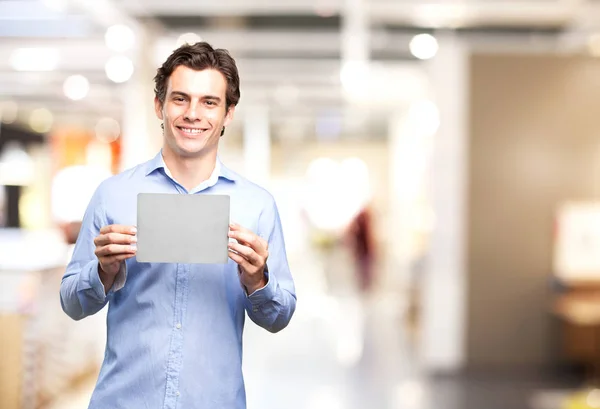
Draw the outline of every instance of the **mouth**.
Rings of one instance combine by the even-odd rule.
[[[208,130],[204,128],[193,128],[189,127],[177,126],[177,129],[181,131],[184,134],[190,136],[196,136],[201,135]]]

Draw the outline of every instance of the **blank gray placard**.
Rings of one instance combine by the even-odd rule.
[[[228,260],[228,237],[230,214],[230,197],[225,195],[189,194],[167,194],[139,193],[137,207],[137,262],[175,263],[226,264]]]

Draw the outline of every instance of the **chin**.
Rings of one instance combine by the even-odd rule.
[[[197,156],[201,155],[209,150],[209,147],[202,141],[187,141],[183,142],[183,144],[180,140],[177,144],[177,150],[182,156],[186,156],[188,157],[193,156]]]
[[[179,137],[179,135],[173,135],[166,141],[172,150],[179,155],[185,157],[201,156],[211,151],[216,148],[210,142],[207,138],[197,138]]]
[[[197,149],[193,149],[185,147],[180,147],[179,146],[178,151],[181,156],[188,157],[193,157],[202,155],[205,151],[206,150],[199,148]]]

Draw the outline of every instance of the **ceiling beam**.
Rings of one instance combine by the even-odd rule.
[[[507,0],[503,1],[474,1],[466,3],[455,3],[447,1],[430,1],[425,3],[419,0],[370,0],[366,6],[366,10],[372,22],[391,24],[404,24],[408,23],[424,27],[494,25],[522,25],[541,26],[566,24],[577,14],[579,5],[577,1],[568,0],[545,2],[532,0],[526,1]],[[193,0],[179,0],[176,7],[171,3],[160,0],[146,0],[142,3],[129,0],[121,1],[121,7],[133,16],[186,16],[195,15],[207,17],[213,16],[290,15],[338,15],[342,14],[342,0],[311,2],[303,0],[264,0],[258,1],[236,0],[223,0],[216,2],[209,2]]]
[[[476,1],[460,3],[444,2],[440,1],[434,2],[401,2],[390,0],[371,1],[369,13],[372,21],[390,24],[412,23],[416,25],[427,27],[460,27],[494,25],[513,26],[536,26],[563,25],[570,21],[578,12],[578,3],[571,1],[512,1],[508,0],[498,1]]]
[[[133,16],[176,15],[229,16],[262,15],[299,15],[315,13],[317,9],[313,4],[318,3],[304,0],[262,0],[258,1],[238,0],[205,1],[191,0],[178,0],[176,6],[171,3],[160,0],[145,0],[141,2],[126,0],[121,2],[120,6]],[[326,0],[321,2],[328,5],[327,9],[339,13],[340,5],[340,0]]]

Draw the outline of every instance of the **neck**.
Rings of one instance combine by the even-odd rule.
[[[174,179],[188,190],[191,190],[203,182],[209,179],[216,166],[217,151],[209,152],[203,156],[191,157],[180,156],[166,147],[164,147],[162,153],[164,161]]]

